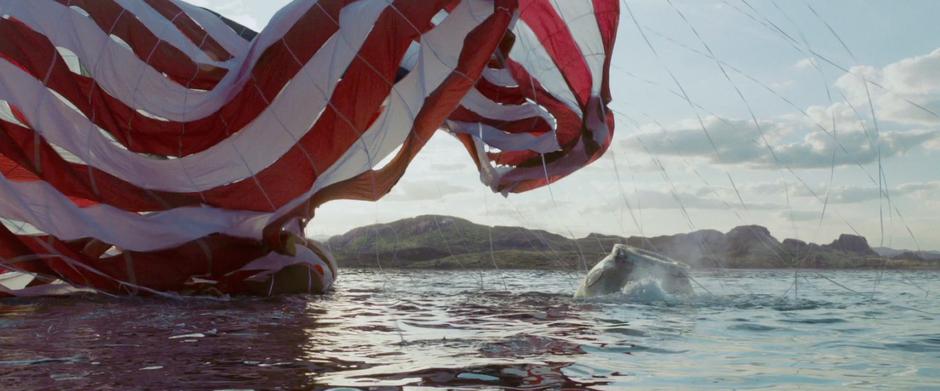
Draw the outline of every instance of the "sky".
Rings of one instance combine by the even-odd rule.
[[[708,229],[727,231],[738,225],[757,224],[768,227],[778,239],[792,238],[827,243],[843,233],[864,235],[873,246],[928,250],[940,250],[940,132],[940,103],[940,26],[934,19],[940,12],[940,2],[933,0],[671,0],[626,0],[623,7],[611,75],[612,105],[617,114],[616,134],[610,151],[603,159],[549,187],[504,198],[482,185],[471,158],[455,139],[440,131],[416,158],[393,192],[377,203],[338,201],[321,206],[306,233],[318,237],[340,234],[355,227],[425,214],[455,215],[488,225],[521,225],[578,237],[591,233],[652,236]],[[288,0],[191,0],[259,31]],[[879,195],[879,181],[887,191]]]

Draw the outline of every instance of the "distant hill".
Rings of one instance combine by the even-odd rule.
[[[875,247],[874,249],[879,255],[887,257],[915,257],[926,260],[940,260],[940,251],[924,251],[902,250],[895,249],[884,247]]]
[[[900,251],[893,255],[881,255],[871,248],[864,237],[844,234],[829,244],[821,245],[790,239],[779,242],[765,227],[754,225],[737,227],[726,233],[713,230],[700,230],[685,234],[650,237],[623,237],[593,233],[583,238],[572,239],[550,232],[517,227],[480,225],[464,219],[448,216],[426,215],[383,224],[371,225],[354,229],[344,234],[332,237],[325,242],[342,267],[428,268],[437,269],[482,268],[571,269],[585,266],[589,267],[608,254],[614,243],[624,243],[654,251],[684,262],[696,268],[940,268],[940,258],[926,258],[910,252]]]

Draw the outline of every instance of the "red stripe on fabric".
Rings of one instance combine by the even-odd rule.
[[[490,118],[477,113],[460,105],[448,118],[450,120],[485,124],[508,133],[518,134],[525,133],[535,136],[541,135],[552,130],[551,125],[543,118],[538,116],[530,117],[514,120],[503,120]]]
[[[26,246],[32,254],[49,254],[42,244],[52,245],[63,256],[42,261],[48,272],[70,281],[114,293],[132,292],[128,287],[114,280],[134,280],[142,286],[167,291],[184,291],[192,275],[206,275],[219,281],[219,289],[233,294],[247,289],[242,280],[249,275],[231,272],[279,247],[283,225],[297,217],[311,217],[316,206],[333,199],[376,199],[387,193],[403,174],[408,164],[479,79],[480,74],[499,44],[518,5],[513,0],[497,0],[494,5],[497,12],[466,36],[457,69],[429,95],[414,119],[410,133],[396,156],[384,168],[368,171],[318,192],[307,202],[265,228],[265,242],[212,235],[164,251],[124,253],[133,262],[135,273],[131,277],[123,257],[92,257],[81,253],[88,241],[61,242],[53,238],[8,238]],[[373,122],[390,90],[381,86],[393,79],[403,52],[414,38],[410,25],[394,15],[383,14],[376,29],[390,34],[370,36],[358,58],[346,72],[333,97],[334,106],[322,115],[309,133],[283,157],[256,177],[278,202],[286,202],[308,189],[318,174],[317,167],[327,167],[358,141],[359,133]],[[564,150],[548,159],[550,165],[573,152],[579,142],[593,135],[585,121],[541,88],[517,63],[513,75],[521,82],[527,81],[536,87],[529,98],[544,107],[556,117]],[[263,203],[252,181],[246,180],[204,192],[209,206],[249,210]],[[33,167],[34,134],[32,130],[7,123],[0,123],[10,147],[0,152],[21,168]],[[55,152],[42,149],[41,166],[55,168],[32,174],[50,182],[69,180],[46,175],[46,171],[57,171],[62,168],[89,170],[84,165],[67,165]],[[253,92],[252,102],[272,97],[279,89],[267,89],[283,80],[276,75],[256,75],[262,93]],[[397,3],[404,14],[423,21],[437,12],[411,1],[402,0]],[[612,133],[612,116],[608,112],[606,118],[611,128],[607,141],[588,156],[574,156],[578,163],[595,159],[608,144]],[[504,185],[515,191],[544,185],[545,179],[527,180]],[[271,52],[271,65],[284,61],[285,49],[305,42],[284,40],[289,44]],[[71,258],[106,275],[106,277],[69,265],[63,257]],[[93,83],[82,84],[77,80],[67,80],[75,90],[96,89]],[[60,184],[63,188],[87,186],[87,180],[74,171],[78,184]],[[551,167],[549,182],[569,173],[565,170]],[[29,62],[36,70],[48,69],[49,61],[42,68],[40,58]],[[240,112],[228,112],[232,117],[213,116],[237,122]],[[41,148],[51,148],[40,138]],[[73,202],[84,202],[75,193]],[[422,31],[429,26],[416,22]],[[308,161],[305,152],[311,154],[314,162]],[[213,254],[211,263],[205,252]],[[346,124],[343,116],[348,117],[351,124]],[[0,245],[5,240],[0,232]],[[441,1],[437,5],[454,3]],[[524,164],[534,164],[531,158]]]
[[[197,23],[189,17],[186,13],[170,0],[143,0],[149,5],[175,25],[192,42],[206,52],[209,57],[216,61],[226,61],[234,57],[223,47]]]
[[[316,177],[316,169],[297,170],[297,168],[311,165],[301,148],[295,147],[274,165],[257,176],[262,188],[268,191],[267,197],[253,181],[242,181],[205,192],[204,196],[210,205],[226,208],[234,208],[248,210],[267,210],[268,196],[278,206],[296,197],[300,190],[311,187]],[[319,139],[315,137],[305,137],[306,145],[313,145],[307,152],[322,162],[316,166],[326,166],[340,156],[344,150],[352,145],[359,134],[338,118],[332,107],[326,116],[333,114],[332,118],[322,117],[319,123],[320,131],[316,128],[307,135],[319,135]],[[343,90],[341,86],[337,93],[347,96],[345,102],[340,101],[338,107],[345,104],[361,110],[363,99],[356,99],[354,103],[347,97],[352,96],[363,97],[361,93]],[[358,110],[359,115],[368,114],[368,118],[358,117],[359,121],[366,120],[360,128],[364,128],[374,119],[375,111]],[[395,61],[386,63],[386,77],[390,78]],[[361,63],[359,71],[368,75],[373,70]],[[345,130],[345,142],[339,137],[330,131]],[[327,146],[333,149],[332,154],[316,149],[316,146]],[[561,126],[560,141],[565,142],[565,130],[570,126]],[[368,84],[371,89],[372,83],[385,83],[381,79],[373,77]],[[568,109],[556,102],[549,102],[564,112]],[[544,106],[547,95],[541,93],[539,100]],[[366,84],[360,84],[352,86],[364,90]],[[136,209],[141,209],[138,204],[124,206]],[[346,77],[343,82],[355,80],[356,78]],[[293,172],[293,176],[284,176],[284,172]],[[351,113],[349,118],[357,118],[356,113]],[[528,155],[531,160],[538,155]],[[183,195],[190,200],[193,195]],[[551,110],[558,117],[558,110]],[[378,101],[383,94],[372,100]],[[371,107],[377,107],[377,103],[373,103]],[[85,193],[81,197],[90,198]],[[574,137],[576,132],[569,135]]]
[[[403,14],[410,16],[411,21],[405,21],[398,12],[388,8],[380,18],[356,61],[350,66],[332,97],[333,106],[323,113],[311,131],[275,163],[254,175],[257,181],[245,180],[212,189],[201,194],[207,205],[222,208],[255,211],[271,211],[271,200],[276,208],[294,199],[312,186],[320,168],[328,167],[357,142],[360,133],[371,124],[390,90],[384,80],[392,80],[405,51],[412,40],[431,27],[430,20],[441,4],[415,4],[406,0],[401,0],[395,4]],[[163,210],[168,206],[154,205],[154,201],[140,197],[129,203],[119,198],[99,201],[115,206],[135,210]],[[96,200],[100,199],[77,184],[59,189],[66,194]],[[68,168],[71,164],[60,162],[42,163],[53,171],[72,172]],[[171,193],[175,199],[190,202],[198,195],[183,193]],[[132,193],[147,194],[147,190],[128,185]],[[337,112],[342,112],[356,126],[352,129]],[[117,185],[123,183],[115,179],[105,182]],[[282,45],[278,55],[286,55]],[[414,31],[412,23],[423,30]],[[256,99],[264,100],[255,92]],[[107,187],[99,183],[99,189]],[[308,158],[313,158],[313,166]]]
[[[612,113],[608,111],[604,119],[608,130],[607,137],[600,144],[594,143],[594,132],[600,130],[586,125],[582,127],[582,134],[574,145],[567,146],[560,151],[542,155],[526,151],[504,153],[490,157],[497,161],[517,167],[504,175],[497,187],[502,191],[517,193],[528,191],[556,181],[599,159],[610,145],[613,135],[614,120]],[[527,179],[520,179],[512,175],[517,170],[531,172]],[[592,121],[585,119],[585,123]]]
[[[25,125],[29,126],[30,122],[22,112],[17,106],[7,104],[12,114],[16,120]]]
[[[268,96],[273,97],[295,76],[299,68],[281,45],[273,45],[264,53],[256,66],[251,69],[256,85],[249,84],[240,89],[234,97],[215,114],[190,122],[163,121],[145,116],[109,95],[95,84],[94,80],[72,73],[61,59],[57,59],[49,75],[48,86],[77,106],[79,110],[131,151],[169,156],[183,156],[203,151],[250,123],[268,107],[257,92],[259,88]],[[295,42],[294,53],[305,64],[337,29],[330,21],[338,18],[340,9],[351,0],[321,1],[285,35],[284,42]],[[24,68],[41,80],[49,70],[50,57],[54,51],[49,40],[22,24],[8,24],[10,36],[18,39],[0,40],[0,53],[25,62]],[[0,26],[9,21],[0,20]]]
[[[580,50],[563,18],[556,11],[548,0],[520,0],[520,17],[534,33],[561,73],[569,87],[577,99],[580,106],[586,105],[591,94],[592,84],[592,77],[588,66]]]
[[[610,76],[610,69],[618,28],[620,13],[620,5],[618,0],[593,0],[595,14],[605,50],[605,58],[603,80],[601,90],[605,102],[610,102],[612,99],[609,86]]]
[[[507,87],[498,85],[491,82],[482,76],[475,86],[475,89],[483,95],[493,101],[505,104],[516,105],[520,105],[527,101],[525,95],[518,86],[514,87]]]
[[[117,294],[127,293],[118,282],[93,272],[79,265],[73,263],[79,263],[86,266],[92,260],[80,253],[81,247],[86,241],[77,241],[70,244],[50,236],[19,236],[20,240],[29,247],[34,254],[43,255],[42,263],[52,272],[52,276],[60,278],[74,285],[89,287],[102,291]]]
[[[201,202],[197,195],[150,191],[142,189],[99,170],[85,165],[67,162],[42,138],[38,138],[39,143],[38,148],[40,160],[36,161],[33,151],[37,150],[35,134],[33,130],[0,120],[0,154],[24,171],[18,176],[3,175],[10,179],[23,181],[30,180],[41,180],[47,182],[63,194],[75,200],[87,200],[91,202],[106,204],[121,209],[136,212],[153,211],[186,206],[198,206]],[[96,184],[97,192],[91,185],[92,181]]]
[[[358,55],[345,72],[341,82],[337,85],[330,99],[332,104],[323,111],[311,130],[281,159],[255,176],[277,206],[292,200],[311,187],[319,174],[317,171],[331,166],[351,148],[360,148],[356,144],[362,134],[371,124],[391,91],[391,86],[387,83],[394,80],[399,64],[412,40],[432,27],[429,20],[447,1],[426,2],[419,4],[406,0],[398,0],[392,6],[398,9],[386,9],[378,19]],[[228,208],[242,208],[258,201],[246,201],[240,193],[239,182],[233,185],[215,189],[206,195],[210,203],[224,205]],[[404,20],[401,15],[407,15],[410,21]],[[418,31],[413,30],[412,25],[417,26]]]
[[[28,246],[24,244],[21,238],[13,233],[4,225],[0,223],[0,275],[6,272],[5,267],[13,270],[51,275],[53,272],[42,261],[36,260],[26,260],[21,258],[33,255],[34,251]]]
[[[576,142],[581,133],[582,118],[564,103],[559,100],[543,88],[542,84],[538,80],[533,78],[529,72],[517,62],[510,60],[507,65],[520,86],[530,86],[530,88],[520,88],[520,91],[526,93],[527,97],[547,110],[556,119],[556,133],[559,145],[563,148],[573,146]]]
[[[473,137],[466,134],[454,134],[461,143],[465,148],[472,159],[478,171],[482,171],[482,162],[477,154],[476,145],[473,139]]]
[[[270,250],[258,241],[222,235],[212,235],[196,241],[189,242],[171,249],[151,252],[127,252],[121,255],[90,259],[86,261],[88,265],[116,279],[126,281],[129,277],[124,257],[128,256],[132,259],[136,284],[160,291],[179,291],[187,288],[186,284],[192,276],[201,276],[214,280],[222,280],[227,273],[239,269],[254,260],[269,254]],[[206,258],[206,250],[212,255],[212,259]]]
[[[408,165],[443,121],[457,106],[462,98],[480,77],[483,69],[497,47],[518,6],[516,0],[496,0],[493,8],[497,11],[465,37],[457,68],[440,86],[425,99],[425,103],[416,117],[409,135],[400,149],[388,164],[378,170],[370,170],[345,181],[334,184],[319,191],[304,204],[299,206],[265,228],[265,241],[271,243],[279,243],[281,230],[284,225],[295,218],[310,218],[317,207],[327,201],[340,199],[361,200],[376,200],[387,194],[404,173]]]
[[[132,50],[140,59],[178,84],[201,89],[213,89],[229,70],[207,64],[198,64],[179,49],[157,37],[133,15],[113,0],[55,0],[61,4],[80,8],[88,13],[93,21],[107,34],[111,34],[120,38],[130,46]],[[87,61],[91,59],[81,59]]]
[[[527,97],[547,110],[556,120],[556,134],[561,150],[543,155],[532,151],[505,151],[493,154],[488,154],[491,160],[500,165],[515,167],[502,177],[510,177],[515,170],[523,170],[540,167],[545,164],[544,170],[548,171],[548,180],[542,175],[528,180],[501,182],[497,185],[497,190],[518,193],[534,189],[545,185],[569,174],[568,170],[557,171],[553,169],[552,164],[568,156],[581,140],[591,140],[593,136],[592,130],[587,127],[584,119],[544,89],[539,81],[533,78],[525,68],[515,61],[509,60],[506,67],[511,71],[515,80],[522,86],[531,86],[530,89],[520,89]],[[605,144],[583,162],[586,164],[600,156],[606,148]],[[612,122],[609,126],[608,144],[613,132]]]

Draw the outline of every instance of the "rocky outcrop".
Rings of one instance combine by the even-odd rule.
[[[809,244],[801,240],[789,238],[783,241],[782,245],[785,250],[791,253],[795,253],[797,252],[804,251],[808,248]]]
[[[772,236],[766,227],[754,225],[748,226],[740,226],[729,231],[725,238],[726,244],[724,251],[719,255],[727,258],[731,260],[775,259],[785,264],[785,260],[779,259],[781,255],[780,243]]]
[[[358,228],[325,241],[342,266],[371,267],[434,268],[502,268],[578,269],[591,266],[606,255],[614,243],[623,243],[661,253],[696,268],[835,268],[914,267],[940,267],[940,262],[909,254],[898,255],[906,258],[889,264],[871,248],[864,236],[842,235],[830,244],[820,245],[795,239],[777,240],[767,228],[757,225],[739,226],[725,233],[714,230],[701,230],[688,233],[651,237],[623,237],[593,233],[583,238],[573,239],[541,230],[532,230],[521,227],[485,226],[455,217],[429,215]]]
[[[866,238],[855,235],[843,234],[830,244],[823,247],[828,249],[866,256],[871,256],[875,257],[879,255],[869,246]]]

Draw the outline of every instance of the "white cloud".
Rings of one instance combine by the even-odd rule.
[[[794,80],[785,80],[783,81],[778,81],[769,83],[769,87],[770,87],[777,91],[782,90],[788,89],[796,85],[796,81]]]
[[[188,2],[194,5],[212,10],[244,26],[256,31],[259,31],[263,26],[262,22],[253,14],[246,12],[251,9],[248,5],[249,2],[242,0],[188,0]],[[275,7],[280,8],[280,3]]]
[[[821,211],[796,210],[786,210],[778,212],[777,217],[784,220],[788,221],[797,222],[802,222],[818,220],[820,217]]]
[[[738,164],[761,169],[779,169],[783,165],[795,168],[826,168],[832,165],[833,151],[836,151],[835,164],[839,166],[871,163],[878,160],[879,145],[882,158],[888,158],[906,153],[915,148],[926,145],[933,146],[940,137],[940,130],[882,131],[879,143],[872,140],[873,135],[860,126],[851,126],[837,134],[838,141],[828,133],[816,128],[808,128],[801,123],[783,119],[760,122],[760,130],[751,121],[707,117],[704,121],[710,140],[698,124],[685,121],[666,131],[652,131],[648,128],[624,141],[622,146],[638,150],[645,148],[655,155],[666,156],[703,158],[718,164]],[[805,134],[801,138],[793,136],[798,134]]]
[[[878,200],[879,198],[879,189],[872,186],[836,186],[830,189],[829,204],[850,204]],[[894,201],[901,197],[912,197],[921,201],[936,200],[940,194],[940,182],[933,181],[931,182],[915,182],[907,183],[888,189],[888,194]],[[798,197],[815,197],[805,188],[796,188],[793,194]],[[814,190],[816,194],[821,196],[827,192],[825,188],[821,187]]]
[[[645,210],[676,210],[680,208],[706,210],[734,210],[739,208],[740,204],[733,194],[733,190],[722,188],[701,188],[689,191],[681,190],[675,191],[652,189],[643,189],[625,194],[630,202],[632,207]],[[607,212],[627,207],[621,194],[608,198],[595,205],[581,209],[583,214],[587,214]],[[786,206],[769,203],[748,202],[746,206],[750,210],[774,210],[783,208]]]
[[[423,180],[419,181],[408,181],[401,183],[394,187],[391,193],[384,198],[390,201],[405,202],[421,202],[431,200],[438,200],[451,196],[472,191],[467,187],[443,181]]]
[[[777,169],[784,165],[794,168],[827,168],[833,163],[833,150],[837,166],[873,163],[880,158],[889,158],[905,154],[917,148],[940,149],[940,117],[928,111],[940,112],[940,48],[927,54],[906,58],[883,67],[856,66],[835,81],[836,97],[847,99],[828,106],[810,106],[802,111],[761,120],[759,130],[751,120],[728,119],[711,116],[704,119],[711,141],[696,120],[681,121],[666,131],[651,125],[641,127],[640,132],[622,143],[628,148],[642,149],[644,143],[651,153],[662,156],[703,158],[713,163],[764,169]],[[815,66],[814,59],[804,57],[793,66],[800,69]],[[865,79],[885,87],[870,86],[866,89]],[[869,102],[869,95],[874,108],[874,119]]]
[[[853,104],[867,108],[869,93],[875,106],[877,116],[882,120],[903,124],[922,125],[940,125],[940,117],[934,114],[940,112],[940,48],[928,54],[906,58],[879,69],[871,66],[857,66],[850,69],[850,73],[843,75],[834,84],[842,90]],[[869,80],[879,84],[887,90],[872,85],[866,92],[864,80]]]
[[[815,58],[804,58],[801,59],[793,65],[794,68],[800,70],[805,70],[814,68],[816,66],[817,62]]]
[[[459,163],[431,163],[430,168],[436,171],[443,172],[458,171],[463,169],[469,164],[465,162],[461,162]]]

